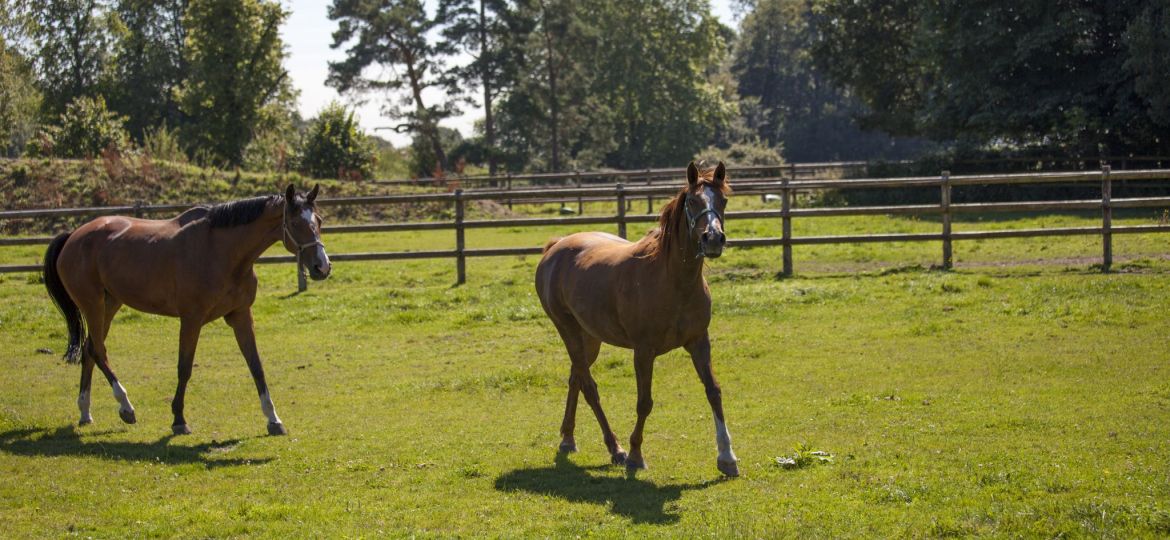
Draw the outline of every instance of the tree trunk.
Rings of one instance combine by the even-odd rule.
[[[428,110],[425,106],[422,95],[422,87],[414,56],[410,51],[406,51],[405,58],[405,64],[418,117],[420,121],[422,134],[429,139],[440,171],[446,171],[446,157],[441,144],[437,126],[433,121]]]
[[[557,91],[557,77],[556,62],[551,33],[548,27],[548,10],[544,14],[544,32],[546,44],[547,66],[549,85],[550,110],[551,146],[551,172],[560,172],[559,143],[559,97]]]
[[[485,0],[479,0],[479,19],[480,25],[479,29],[480,47],[481,77],[483,85],[485,118],[484,122],[485,130],[485,140],[488,157],[489,175],[494,176],[497,172],[495,149],[495,134],[492,110],[491,75],[490,67],[488,62],[486,17],[485,6]]]

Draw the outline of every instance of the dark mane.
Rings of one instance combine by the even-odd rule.
[[[281,197],[275,196],[267,196],[238,200],[207,207],[207,214],[206,218],[212,228],[225,228],[252,223],[260,217],[268,206]]]
[[[651,258],[657,258],[663,254],[671,252],[677,233],[677,224],[680,220],[684,220],[685,198],[690,190],[689,185],[681,189],[672,200],[665,205],[658,219],[658,227],[649,233],[648,238],[653,237],[645,256]],[[709,169],[700,172],[698,186],[708,186],[726,197],[731,193],[730,185],[726,180],[722,183],[717,185],[714,181],[714,169]]]

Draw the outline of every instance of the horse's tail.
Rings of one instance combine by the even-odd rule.
[[[542,255],[546,253],[558,242],[564,238],[562,237],[553,237],[548,240],[544,245],[542,249]]]
[[[57,270],[57,260],[64,245],[70,237],[70,233],[62,233],[51,240],[45,255],[43,270],[44,282],[51,298],[65,318],[69,334],[68,346],[63,358],[69,363],[76,363],[80,361],[81,355],[81,345],[85,335],[85,329],[79,308],[70,296],[63,283]]]

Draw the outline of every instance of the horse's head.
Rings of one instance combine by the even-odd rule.
[[[320,235],[322,221],[316,211],[315,200],[319,192],[319,185],[315,185],[311,191],[302,195],[297,193],[291,183],[286,189],[283,222],[282,226],[283,230],[282,239],[285,248],[292,253],[306,266],[310,277],[315,280],[322,280],[328,277],[331,271],[331,264]]]
[[[687,221],[689,239],[697,244],[697,257],[719,258],[726,242],[723,226],[723,217],[730,189],[726,181],[726,168],[721,160],[713,171],[700,172],[693,161],[687,168],[688,185],[683,207]]]

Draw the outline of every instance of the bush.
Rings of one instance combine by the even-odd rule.
[[[178,139],[178,130],[170,129],[165,123],[157,127],[147,128],[143,134],[142,151],[152,159],[182,163],[187,162],[187,157]]]
[[[28,146],[28,154],[35,156],[69,158],[93,158],[108,150],[121,152],[130,148],[130,140],[124,125],[127,119],[108,110],[103,96],[94,97],[82,96],[75,99],[67,105],[64,113],[60,116],[56,125],[43,126]]]
[[[734,143],[725,149],[712,146],[699,151],[694,158],[696,162],[705,160],[709,163],[715,163],[722,160],[729,167],[758,166],[782,165],[784,161],[777,148],[771,147],[759,141],[744,143]]]
[[[300,171],[307,175],[319,178],[362,179],[371,177],[375,160],[375,152],[373,143],[358,127],[354,114],[338,103],[334,102],[324,108],[315,119],[311,120],[303,138],[299,167]]]

